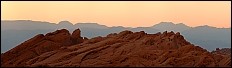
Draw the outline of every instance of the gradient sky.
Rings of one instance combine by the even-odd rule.
[[[66,20],[72,22],[73,24],[81,22],[83,23],[87,22],[91,22],[98,23],[103,25],[112,26],[138,27],[146,27],[151,26],[157,24],[161,22],[166,22],[183,23],[189,26],[196,27],[194,26],[207,25],[221,28],[223,27],[227,28],[230,27],[231,21],[231,2],[229,1],[172,1],[107,1],[51,1],[7,1],[1,1],[1,20],[26,20],[45,21],[53,23],[58,23],[59,21]]]

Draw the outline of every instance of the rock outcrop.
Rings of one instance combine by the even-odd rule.
[[[26,41],[14,48],[1,55],[1,65],[6,66],[24,66],[26,65],[26,61],[28,61],[33,58],[42,54],[46,52],[48,52],[56,50],[64,46],[65,47],[75,44],[77,44],[78,43],[73,43],[72,37],[68,30],[64,29],[63,29],[50,33],[48,33],[44,36],[43,34],[39,34],[32,38]],[[76,34],[77,35],[74,35],[78,37],[79,38],[74,40],[76,41],[83,41],[83,39],[79,39],[80,35]]]
[[[219,63],[219,66],[223,66],[228,65],[226,66],[231,66],[231,48],[221,48],[223,49],[216,48],[216,50],[211,52],[213,54],[217,56],[216,60],[217,59]],[[222,58],[223,57],[225,58]],[[219,62],[219,60],[220,60],[220,61]]]
[[[71,35],[66,29],[62,29],[45,35],[40,34],[10,50],[5,53],[1,54],[1,67],[18,67],[22,66],[31,67],[41,67],[39,66],[46,67],[231,67],[231,57],[226,55],[218,54],[212,52],[208,52],[207,50],[200,47],[196,46],[185,40],[183,36],[179,32],[175,33],[171,31],[172,32],[167,32],[152,34],[148,34],[143,31],[137,32],[133,32],[126,30],[119,33],[114,33],[110,34],[105,37],[100,36],[93,38],[89,39],[85,37],[80,37],[81,33],[80,29],[76,29]]]
[[[73,45],[74,44],[78,44],[83,42],[84,40],[82,36],[81,38],[81,33],[80,29],[75,29],[77,30],[74,30],[71,36],[72,40]]]
[[[216,48],[216,50],[211,52],[211,53],[216,54],[231,55],[231,48],[221,48],[223,49]]]

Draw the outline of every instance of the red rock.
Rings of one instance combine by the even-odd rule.
[[[75,29],[77,30],[74,30],[71,36],[72,40],[73,45],[74,44],[78,44],[83,42],[84,40],[82,36],[81,38],[81,33],[80,29]]]
[[[212,51],[211,53],[217,54],[230,55],[231,55],[231,48],[221,48],[223,49],[216,48],[216,51]]]
[[[46,34],[45,36],[46,40],[49,40],[57,43],[61,43],[63,45],[71,45],[72,43],[71,39],[71,35],[68,30],[64,29],[60,29],[62,30],[58,30],[54,32]]]
[[[72,38],[80,38],[81,37],[81,33],[80,29],[75,29],[77,30],[74,30],[72,34]]]
[[[218,48],[216,48],[216,50],[221,50]]]
[[[160,32],[155,34],[148,34],[143,31],[137,32],[132,32],[127,30],[119,33],[110,34],[105,37],[100,36],[93,38],[89,39],[85,37],[80,37],[81,33],[80,29],[76,29],[71,35],[67,30],[63,29],[62,30],[58,30],[54,32],[46,34],[45,36],[42,35],[38,35],[31,39],[6,52],[6,53],[1,54],[1,59],[2,67],[8,67],[10,66],[15,67],[19,66],[36,67],[42,66],[47,67],[83,67],[87,66],[94,67],[145,67],[203,67],[231,67],[231,58],[229,53],[224,54],[223,52],[229,52],[228,49],[217,49],[216,51],[210,52],[198,46],[192,44],[185,40],[183,36],[178,32],[177,33],[164,31],[162,34]]]
[[[129,34],[130,34],[134,33],[128,30],[126,30],[121,32],[116,36],[123,37]]]
[[[4,63],[0,65],[13,67],[16,66],[21,66],[25,65],[24,62],[28,60],[30,59],[28,58],[34,58],[32,57],[38,56],[33,50],[32,52],[32,48],[36,46],[35,45],[45,39],[43,34],[39,34],[34,37],[26,41],[12,49],[2,54],[1,55],[1,63]]]
[[[84,41],[88,40],[88,38],[86,37],[84,37]]]
[[[177,31],[176,35],[180,35],[179,31],[178,33]]]

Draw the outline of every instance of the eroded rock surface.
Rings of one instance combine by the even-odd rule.
[[[81,33],[80,29],[76,29],[71,35],[66,29],[62,29],[51,33],[45,34],[47,35],[40,34],[10,50],[5,53],[1,54],[1,67],[18,67],[22,66],[33,67],[37,66],[58,67],[67,67],[65,66],[72,67],[231,67],[231,57],[227,55],[222,54],[218,54],[215,52],[210,52],[198,46],[196,46],[185,40],[183,36],[179,32],[175,33],[166,31],[162,33],[161,32],[154,34],[148,34],[143,31],[137,32],[133,32],[126,30],[119,33],[114,33],[110,34],[105,37],[100,36],[93,38],[89,39],[85,37],[80,37]]]

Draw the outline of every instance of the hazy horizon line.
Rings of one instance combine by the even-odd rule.
[[[102,25],[108,27],[120,27],[129,28],[133,28],[146,27],[151,27],[155,25],[157,25],[163,22],[167,22],[165,23],[169,22],[175,25],[182,24],[186,25],[187,26],[192,28],[204,26],[207,26],[215,28],[232,28],[230,27],[219,27],[207,25],[206,24],[204,25],[194,26],[190,26],[182,22],[183,23],[175,23],[171,21],[162,21],[153,25],[149,26],[142,26],[134,27],[124,26],[118,25],[114,26],[110,26],[102,24],[100,24],[97,22],[81,22],[75,23],[75,24],[67,20],[61,20],[58,22],[53,22],[45,21],[33,20],[29,20],[23,19],[25,20],[22,19],[18,19],[20,20],[0,20],[3,21],[28,21],[41,22],[49,23],[54,24],[59,24],[59,22],[63,21],[67,21],[71,24],[73,25],[86,23],[87,25],[87,23],[91,24],[95,24]]]

